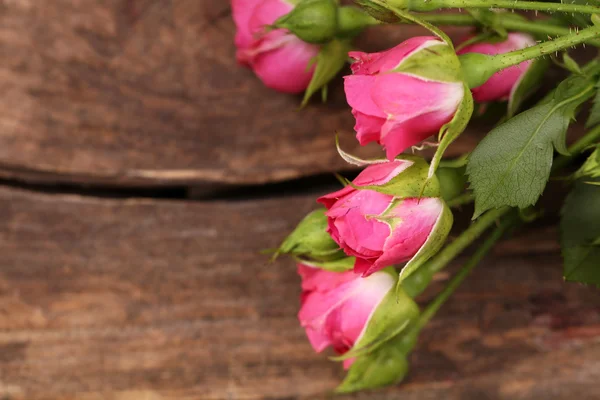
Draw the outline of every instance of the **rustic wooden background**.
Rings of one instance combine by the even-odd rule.
[[[352,138],[352,118],[336,83],[329,103],[296,111],[300,98],[272,93],[234,62],[233,28],[227,0],[0,0],[0,400],[70,399],[156,400],[160,399],[247,400],[328,399],[343,375],[340,366],[313,352],[295,318],[298,307],[299,281],[292,261],[283,259],[271,265],[259,251],[275,246],[314,205],[315,195],[330,189],[331,172],[350,170],[335,153],[332,134],[338,130],[345,149],[363,155],[375,154],[376,147],[358,148]],[[551,220],[502,244],[467,281],[424,333],[412,358],[412,371],[405,384],[388,390],[343,397],[349,399],[600,399],[600,292],[562,282],[559,250]],[[385,48],[414,33],[412,28],[371,31],[358,45],[371,50]],[[486,129],[476,124],[450,150],[455,156],[473,147]],[[441,273],[434,288],[421,299],[426,302],[449,276]],[[455,38],[465,31],[450,30]]]

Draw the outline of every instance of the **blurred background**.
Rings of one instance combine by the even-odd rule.
[[[207,0],[0,0],[0,400],[81,399],[153,400],[157,399],[256,400],[328,399],[343,374],[341,365],[313,352],[297,319],[300,289],[293,260],[283,258],[272,264],[262,250],[275,247],[305,214],[316,207],[315,197],[338,186],[332,172],[355,173],[335,152],[334,133],[339,133],[343,149],[361,156],[379,155],[378,146],[359,148],[353,136],[353,118],[343,96],[340,78],[333,83],[327,105],[315,101],[299,112],[300,97],[276,93],[264,87],[251,72],[235,64],[234,29],[228,2]],[[555,221],[548,221],[501,244],[449,302],[421,336],[406,383],[392,389],[339,398],[360,399],[600,399],[600,293],[582,286],[564,283]],[[356,45],[370,51],[385,49],[421,31],[407,26],[370,29]],[[470,151],[494,121],[477,120],[447,152],[451,157]],[[453,39],[464,36],[466,29],[448,29]],[[458,219],[464,225],[472,215],[468,208]],[[437,277],[440,287],[449,275],[444,272]],[[439,287],[421,297],[426,302]]]

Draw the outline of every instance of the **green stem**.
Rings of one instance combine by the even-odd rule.
[[[453,242],[449,244],[435,256],[427,262],[416,271],[405,279],[402,285],[409,296],[414,297],[421,293],[430,283],[435,273],[441,270],[477,239],[491,226],[497,223],[497,221],[512,209],[508,207],[489,211],[480,217]]]
[[[559,37],[555,39],[544,42],[538,45],[515,51],[499,55],[493,56],[497,65],[497,71],[504,69],[511,66],[520,64],[522,62],[542,56],[551,54],[580,44],[600,36],[600,26],[593,26],[588,28]]]
[[[474,196],[472,192],[467,192],[458,196],[451,199],[451,200],[447,201],[447,205],[452,208],[471,203],[474,201]]]
[[[435,0],[430,2],[439,6],[436,8],[483,8],[487,9],[496,8],[500,8],[516,10],[527,10],[549,12],[581,13],[586,14],[600,14],[600,7],[588,5],[568,4],[548,2],[530,1],[508,0]],[[417,3],[429,3],[422,0],[420,1],[417,0]],[[425,11],[433,10],[430,6],[423,6],[429,9]],[[422,11],[416,9],[420,7],[415,7],[414,11]]]
[[[418,331],[420,331],[433,317],[440,308],[454,292],[469,274],[482,260],[509,228],[513,225],[512,221],[504,223],[496,228],[493,232],[481,245],[469,260],[453,278],[444,289],[427,307],[423,312],[416,324],[412,329]]]

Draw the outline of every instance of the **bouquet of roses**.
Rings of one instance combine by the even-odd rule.
[[[326,86],[351,59],[351,74],[344,78],[345,95],[356,121],[356,138],[362,145],[376,141],[383,149],[380,159],[364,160],[337,149],[346,162],[365,168],[352,182],[342,179],[343,188],[316,200],[323,206],[306,216],[276,252],[296,258],[303,290],[299,320],[317,353],[331,346],[349,373],[337,391],[348,392],[398,383],[408,372],[408,357],[424,327],[448,297],[501,237],[540,215],[538,201],[551,177],[559,177],[571,186],[562,206],[561,237],[565,280],[600,286],[600,59],[594,59],[581,65],[566,52],[577,45],[600,46],[600,0],[531,1],[521,0],[355,0],[358,6],[344,5],[335,0],[232,0],[238,62],[251,68],[268,87],[287,93],[305,92],[303,106],[319,90],[326,99]],[[429,30],[429,35],[412,38],[384,52],[366,53],[352,50],[352,40],[367,27],[381,24],[417,24]],[[443,160],[444,151],[466,129],[476,109],[481,114],[491,102],[504,103],[503,117],[470,154],[454,160]],[[421,309],[413,299],[426,289],[435,274],[479,238],[486,235],[468,261],[431,303]],[[537,103],[524,107],[524,100],[537,89],[552,62],[565,71],[564,78]],[[446,241],[453,224],[452,207],[474,202],[473,222],[450,243]],[[586,102],[591,104],[585,133],[567,147],[567,130]],[[473,26],[473,33],[461,43],[453,43],[437,25]],[[430,161],[409,152],[417,146],[436,148]],[[461,8],[462,12],[439,10]]]

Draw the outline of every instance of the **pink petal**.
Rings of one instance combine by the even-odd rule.
[[[382,127],[386,120],[380,117],[376,117],[365,114],[353,109],[352,112],[356,120],[354,128],[357,134],[357,139],[361,145],[365,145],[371,142],[375,142],[379,140],[381,127]]]
[[[525,73],[526,73],[532,62],[533,61],[527,61],[518,65],[507,68],[496,73],[483,85],[476,88],[472,89],[474,99],[478,102],[486,102],[507,100],[514,87]]]
[[[274,50],[259,54],[255,59],[253,65],[253,69],[266,86],[282,92],[291,93],[298,93],[303,91],[308,87],[314,71],[314,66],[308,68],[309,64],[313,58],[317,56],[319,50],[318,46],[312,45],[304,42],[292,35],[288,35],[289,39],[286,44]]]
[[[421,248],[427,240],[439,218],[443,210],[443,206],[441,200],[437,198],[423,198],[419,199],[406,199],[391,212],[403,222],[396,226],[390,238],[385,244],[383,254],[374,264],[374,268],[382,268],[391,265],[405,262],[410,260]]]
[[[400,73],[393,73],[379,76],[372,89],[373,99],[377,106],[389,116],[381,131],[380,142],[386,149],[386,156],[391,160],[400,153],[430,136],[438,133],[441,127],[452,119],[464,95],[464,89],[462,83],[448,83],[428,81]]]
[[[485,102],[502,100],[506,100],[515,86],[531,65],[531,61],[526,61],[516,66],[510,67],[493,75],[485,84],[472,90],[474,99],[479,102]],[[495,43],[480,42],[464,47],[457,54],[476,53],[492,55],[502,54],[516,50],[518,50],[535,45],[536,41],[530,35],[519,33],[510,33],[506,41]]]
[[[261,33],[264,29],[265,26],[270,25],[280,17],[290,12],[294,8],[293,5],[281,0],[261,0],[256,6],[248,23],[249,29],[253,34]],[[251,2],[255,2],[255,0],[251,0]]]
[[[232,0],[231,2],[233,18],[237,29],[235,39],[235,43],[237,47],[244,48],[249,47],[253,41],[253,35],[249,27],[250,20],[255,9],[263,0]]]
[[[352,279],[344,281],[332,277],[325,271],[318,272],[305,270],[306,266],[299,266],[299,270],[311,275],[311,279],[318,275],[321,279],[315,279],[310,286],[316,285],[314,290],[305,291],[301,308],[298,316],[315,351],[320,352],[331,344],[335,351],[342,354],[351,349],[364,332],[369,321],[380,302],[394,285],[395,279],[387,273],[376,274],[369,278],[364,279],[349,272],[340,275],[349,275]],[[339,285],[332,285],[333,280],[337,281]]]
[[[382,129],[382,138],[380,142],[386,150],[386,156],[390,161],[406,150],[433,135],[438,133],[441,127],[452,119],[454,115],[454,111],[445,113],[437,111],[426,114],[420,115],[406,121],[398,122],[392,119],[386,122]]]
[[[367,75],[352,75],[344,77],[344,88],[348,104],[355,110],[365,115],[374,117],[385,118],[388,116],[374,103],[371,94],[372,88],[376,81],[376,77]]]
[[[364,278],[365,277],[366,277],[377,271],[371,271],[373,265],[377,259],[375,258],[371,259],[359,258],[357,256],[354,267],[353,272],[360,275]]]
[[[354,75],[369,75],[374,74],[379,72],[378,65],[375,63],[387,52],[372,53],[368,53],[356,51],[348,52],[349,57],[355,60],[351,65],[351,69]]]
[[[371,86],[371,96],[375,107],[398,121],[410,119],[418,115],[425,114],[436,110],[455,111],[464,95],[463,83],[453,83],[429,81],[413,76],[400,73],[391,73],[389,74],[379,75]]]
[[[386,184],[405,170],[413,165],[413,161],[403,160],[394,160],[394,161],[378,164],[371,165],[366,168],[354,179],[353,183],[358,186],[369,186],[373,185],[378,186]]]
[[[327,209],[331,209],[336,202],[343,197],[351,193],[356,190],[351,186],[348,185],[341,189],[335,192],[322,196],[316,200],[317,202],[324,205]]]
[[[298,273],[302,279],[302,289],[308,291],[326,291],[331,290],[342,284],[352,280],[356,278],[356,274],[351,271],[339,273],[323,270],[319,268],[307,266],[299,263],[297,267]]]
[[[414,37],[403,42],[395,47],[383,52],[375,53],[350,52],[348,56],[356,60],[351,67],[354,74],[359,75],[371,75],[387,71],[394,68],[405,58],[412,53],[426,42],[433,40],[439,40],[434,37],[426,36],[421,37]]]

